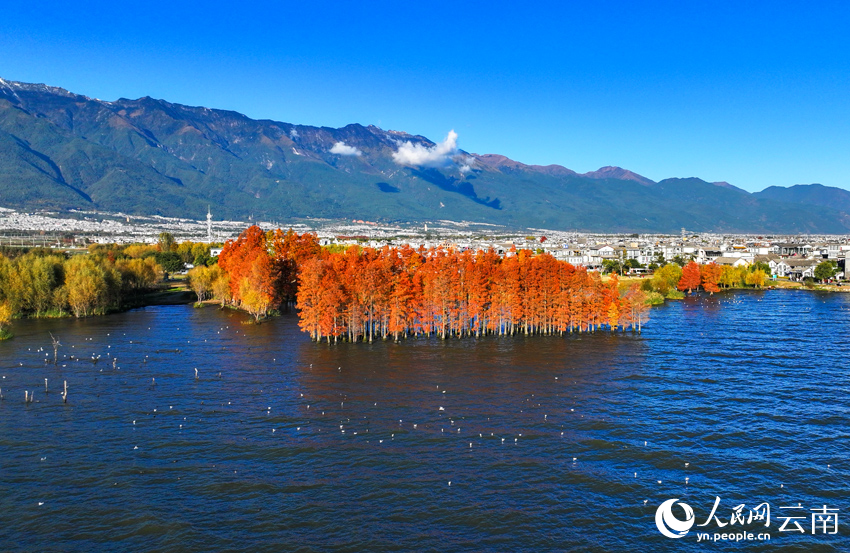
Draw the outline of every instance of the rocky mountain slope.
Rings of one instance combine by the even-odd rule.
[[[768,190],[754,195],[723,183],[709,183],[696,178],[653,181],[624,169],[609,166],[584,175],[557,165],[529,166],[496,154],[476,155],[458,149],[454,132],[439,144],[421,136],[356,124],[337,129],[251,119],[236,112],[180,105],[150,98],[101,101],[49,86],[0,80],[0,206],[33,209],[91,209],[202,218],[209,204],[219,217],[270,219],[305,216],[400,221],[444,219],[477,221],[512,226],[594,231],[675,232],[684,227],[691,231],[811,233],[846,233],[850,228],[850,203],[814,202]]]

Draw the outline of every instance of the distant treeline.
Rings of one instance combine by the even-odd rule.
[[[684,293],[700,289],[713,294],[723,289],[751,287],[762,288],[771,274],[770,268],[766,263],[758,262],[748,266],[736,267],[720,265],[713,263],[700,265],[691,261],[681,266],[675,263],[670,263],[657,269],[650,278],[645,279],[641,285],[642,289],[650,293],[650,303],[662,303],[664,298],[677,299],[684,297]]]
[[[63,251],[44,248],[21,250],[6,249],[0,256],[0,335],[8,337],[8,327],[13,318],[26,317],[59,317],[72,315],[78,317],[102,314],[135,305],[143,294],[153,289],[162,280],[165,273],[180,270],[186,262],[210,263],[210,245],[187,242],[178,244],[165,232],[157,245],[142,244],[126,245],[91,245],[86,253],[69,254]]]
[[[665,265],[639,284],[621,285],[614,274],[605,282],[598,273],[557,260],[551,255],[522,249],[502,258],[493,251],[461,252],[451,249],[321,247],[315,234],[263,230],[253,225],[225,244],[219,258],[211,258],[209,244],[186,242],[177,244],[169,233],[160,234],[158,244],[92,245],[87,254],[70,255],[49,249],[9,250],[0,254],[0,337],[8,336],[8,325],[13,317],[87,316],[117,310],[138,303],[140,295],[152,290],[166,275],[192,263],[188,281],[200,301],[211,299],[249,311],[257,320],[288,303],[298,307],[301,328],[317,340],[347,340],[398,339],[412,335],[438,335],[442,338],[492,334],[559,334],[603,329],[639,329],[647,319],[647,307],[701,288],[713,294],[723,287],[763,286],[770,271],[764,263],[741,268],[691,263]]]

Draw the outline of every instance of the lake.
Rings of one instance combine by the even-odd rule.
[[[850,295],[767,290],[698,296],[653,309],[642,334],[596,334],[340,344],[313,343],[298,328],[294,313],[252,326],[243,314],[214,307],[162,306],[86,320],[23,320],[14,324],[15,338],[0,345],[0,550],[13,551],[638,551],[766,550],[839,551],[848,549],[845,527],[850,479],[850,379],[846,343],[850,330]],[[665,538],[656,526],[656,509],[669,498],[691,506],[696,523],[682,539]],[[698,543],[697,532],[737,532],[770,532],[771,541]],[[811,533],[812,508],[840,509],[838,534]],[[771,525],[730,521],[738,504],[744,517],[764,501],[770,505]],[[784,519],[794,516],[805,532],[778,531]],[[58,365],[52,365],[51,331],[61,342]],[[68,385],[68,403],[60,398],[64,380]],[[677,505],[672,513],[682,521],[687,514]],[[707,520],[718,496],[717,519]],[[25,391],[33,392],[34,402],[25,404]]]

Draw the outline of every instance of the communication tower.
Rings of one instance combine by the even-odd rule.
[[[208,204],[207,223],[207,231],[208,237],[207,235],[208,244],[212,244],[212,217],[209,205]]]

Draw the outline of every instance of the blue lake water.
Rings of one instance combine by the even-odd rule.
[[[643,333],[392,342],[316,344],[299,331],[292,313],[259,325],[246,325],[243,314],[215,308],[156,307],[88,320],[16,321],[14,339],[0,344],[0,551],[551,551],[850,551],[844,523],[850,521],[850,375],[846,349],[850,330],[850,295],[772,291],[699,296],[654,309]],[[655,525],[656,508],[669,498],[691,505],[697,523],[683,539],[664,538]],[[743,531],[771,533],[771,542],[697,543],[697,532]],[[812,508],[840,508],[838,534],[811,534]],[[771,505],[771,525],[729,523],[735,507],[744,503],[743,514],[764,501]],[[800,515],[805,533],[778,531],[783,518]],[[51,332],[61,340],[59,364],[52,365]],[[717,497],[721,499],[714,521],[702,528]],[[24,404],[25,391],[34,392],[34,403]],[[68,403],[59,393],[68,382]]]

